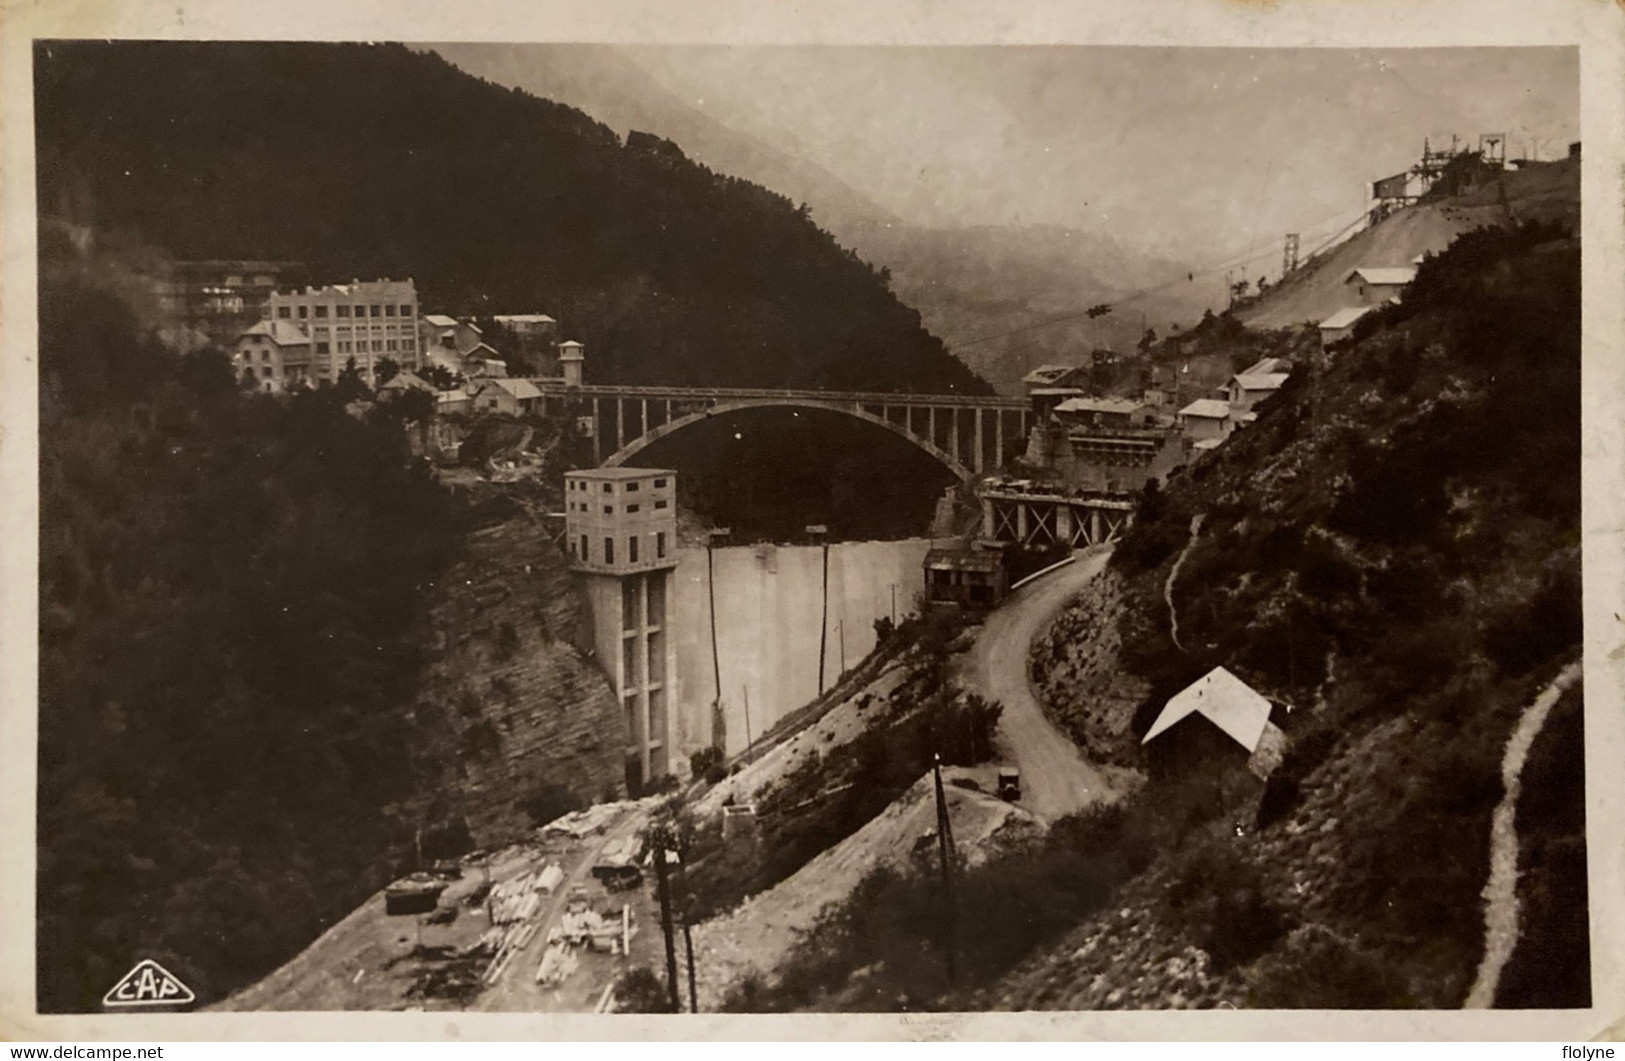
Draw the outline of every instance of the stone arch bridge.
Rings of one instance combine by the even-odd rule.
[[[656,441],[706,419],[734,411],[758,408],[816,409],[842,414],[883,428],[930,454],[963,482],[1001,465],[1025,440],[1032,412],[1027,401],[1020,398],[868,392],[590,385],[569,386],[553,381],[533,381],[541,396],[535,400],[550,414],[572,412],[590,429],[595,462],[603,466],[620,466]]]

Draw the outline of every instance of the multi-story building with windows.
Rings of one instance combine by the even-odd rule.
[[[309,378],[316,382],[336,380],[352,357],[364,380],[373,381],[375,366],[387,357],[408,370],[420,368],[417,297],[413,281],[388,279],[275,292],[270,298],[265,309],[266,319],[299,327],[311,338]],[[288,384],[297,378],[290,368]]]
[[[628,790],[636,792],[649,781],[672,773],[673,708],[676,703],[676,652],[672,629],[676,551],[676,500],[674,471],[619,466],[566,473],[566,526],[572,568],[583,578],[593,617],[594,640],[600,660],[623,708],[627,731],[626,768]]]

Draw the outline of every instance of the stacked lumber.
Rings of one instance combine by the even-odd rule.
[[[537,916],[541,910],[543,898],[552,892],[563,879],[563,871],[555,862],[542,868],[525,872],[516,877],[493,886],[487,898],[487,907],[491,924],[478,944],[493,954],[484,976],[485,983],[495,983],[503,974],[516,955],[527,947],[540,929],[540,921]]]

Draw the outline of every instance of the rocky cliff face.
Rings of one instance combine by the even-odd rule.
[[[606,678],[585,649],[586,605],[559,550],[540,523],[520,513],[471,534],[464,558],[450,571],[423,623],[430,666],[415,709],[420,722],[439,737],[443,784],[429,818],[439,824],[466,821],[475,845],[495,843],[534,824],[533,813],[624,795],[625,726]]]
[[[1130,728],[1136,709],[1150,690],[1148,684],[1118,666],[1122,643],[1119,621],[1124,605],[1124,580],[1115,572],[1109,571],[1094,579],[1088,590],[1069,604],[1032,646],[1029,663],[1033,687],[1049,716],[1063,727],[1071,738],[1098,760],[1139,765],[1138,747]]]

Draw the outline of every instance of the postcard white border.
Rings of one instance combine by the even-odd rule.
[[[1104,0],[997,2],[824,0],[789,5],[740,0],[472,0],[463,4],[305,0],[253,4],[223,0],[119,4],[116,0],[0,1],[0,473],[0,790],[0,1040],[698,1039],[1568,1039],[1614,1038],[1625,1010],[1625,943],[1619,902],[1625,873],[1625,711],[1625,429],[1625,137],[1625,12],[1604,0],[1183,0],[1126,4]],[[1581,47],[1584,246],[1584,391],[1587,764],[1594,1004],[1590,1010],[1457,1012],[1255,1011],[909,1015],[617,1017],[425,1013],[308,1013],[37,1016],[34,1007],[33,927],[36,716],[37,392],[31,40],[52,37],[458,41],[579,41],[627,43],[1066,44],[1351,47],[1574,45]]]

